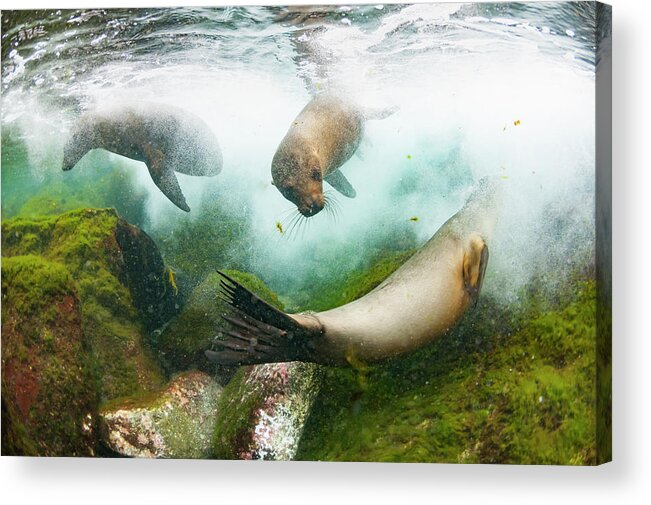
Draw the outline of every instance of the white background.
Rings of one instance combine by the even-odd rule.
[[[159,503],[320,503],[473,503],[477,504],[622,503],[651,503],[650,383],[651,335],[647,318],[651,316],[649,289],[651,285],[651,190],[651,161],[648,154],[651,143],[650,73],[651,53],[651,9],[645,0],[612,0],[614,33],[613,132],[613,287],[614,324],[613,339],[614,381],[613,388],[614,462],[597,468],[383,464],[355,464],[188,461],[102,460],[65,458],[49,459],[5,457],[0,459],[0,495],[5,503],[131,503],[141,500]],[[62,0],[53,2],[0,0],[0,8],[64,8],[90,6],[115,7],[225,4],[225,0],[211,1],[156,0],[71,2]],[[263,3],[309,3],[292,1],[270,2]],[[228,4],[248,3],[230,0]]]

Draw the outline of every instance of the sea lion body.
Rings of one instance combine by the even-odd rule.
[[[349,102],[331,93],[324,93],[314,98],[306,105],[293,122],[278,148],[273,158],[271,171],[274,184],[285,198],[293,202],[304,216],[310,217],[322,210],[326,201],[323,190],[324,180],[345,196],[353,199],[356,195],[355,190],[338,169],[349,160],[358,148],[364,132],[364,120],[369,119],[379,119],[393,113],[394,109],[384,109],[376,113],[364,111]]]
[[[449,330],[465,312],[475,298],[470,288],[471,284],[464,269],[464,260],[473,255],[478,261],[486,248],[484,240],[476,233],[464,238],[452,232],[436,235],[398,270],[367,295],[344,306],[310,316],[316,318],[320,326],[327,329],[322,339],[317,340],[316,352],[323,361],[343,365],[342,358],[348,359],[352,356],[364,362],[374,362],[418,349]]]
[[[253,363],[300,360],[332,365],[344,365],[356,359],[365,362],[379,361],[418,349],[447,332],[478,298],[488,260],[488,241],[494,225],[497,213],[494,184],[485,182],[474,194],[460,211],[449,219],[421,249],[376,288],[361,298],[338,308],[322,312],[288,315],[275,310],[262,310],[260,299],[247,297],[244,289],[229,279],[224,283],[226,293],[236,311],[236,317],[225,317],[233,324],[239,339],[216,339],[215,344],[221,351],[207,351],[209,357],[219,363]],[[254,339],[254,346],[241,346],[247,336]]]
[[[183,195],[174,172],[195,176],[213,176],[219,173],[222,167],[222,153],[216,138],[207,125],[199,118],[179,108],[162,104],[139,103],[135,104],[120,104],[96,109],[81,116],[74,125],[72,133],[64,149],[63,170],[70,170],[90,150],[100,148],[145,163],[155,183],[174,204],[186,211],[190,210]]]

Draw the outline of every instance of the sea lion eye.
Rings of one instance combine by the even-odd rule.
[[[321,181],[322,179],[321,171],[317,168],[314,168],[312,171],[311,176],[313,180],[317,181]]]

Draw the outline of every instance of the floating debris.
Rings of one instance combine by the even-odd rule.
[[[521,124],[519,123],[521,123],[519,119],[518,119],[514,121],[514,126],[517,126]]]
[[[409,153],[406,157],[408,158],[406,159],[412,159],[412,155],[410,154]]]
[[[408,219],[413,222],[418,222],[419,220],[419,218],[415,216],[412,217]]]
[[[284,232],[282,223],[280,221],[276,221],[276,227],[280,234],[283,234]]]
[[[179,295],[178,294],[178,288],[175,279],[174,270],[173,272],[172,268],[168,267],[168,272],[170,285],[174,288],[175,296]]]

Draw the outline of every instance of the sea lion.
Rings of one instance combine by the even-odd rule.
[[[222,154],[216,137],[201,119],[177,107],[160,104],[139,102],[131,104],[123,103],[97,109],[82,115],[73,126],[72,133],[64,148],[63,171],[71,170],[89,150],[100,148],[145,163],[155,184],[175,205],[185,211],[190,211],[178,182],[175,172],[196,176],[213,176],[218,174],[222,167]]]
[[[284,197],[296,205],[300,213],[307,217],[313,216],[324,208],[326,201],[323,191],[323,179],[345,196],[351,198],[356,197],[356,191],[339,169],[356,151],[362,138],[365,120],[385,118],[395,112],[395,108],[364,110],[336,95],[329,93],[323,93],[312,99],[302,110],[293,122],[273,157],[271,171],[274,184]]]
[[[418,349],[447,332],[477,300],[481,289],[488,260],[488,241],[493,229],[497,212],[496,182],[484,180],[463,208],[449,219],[421,249],[376,288],[361,298],[337,308],[317,313],[287,314],[274,308],[222,273],[222,292],[234,313],[221,316],[231,324],[231,330],[217,336],[212,349],[206,351],[207,358],[222,365],[296,361],[305,361],[331,365],[340,365],[379,361]]]

